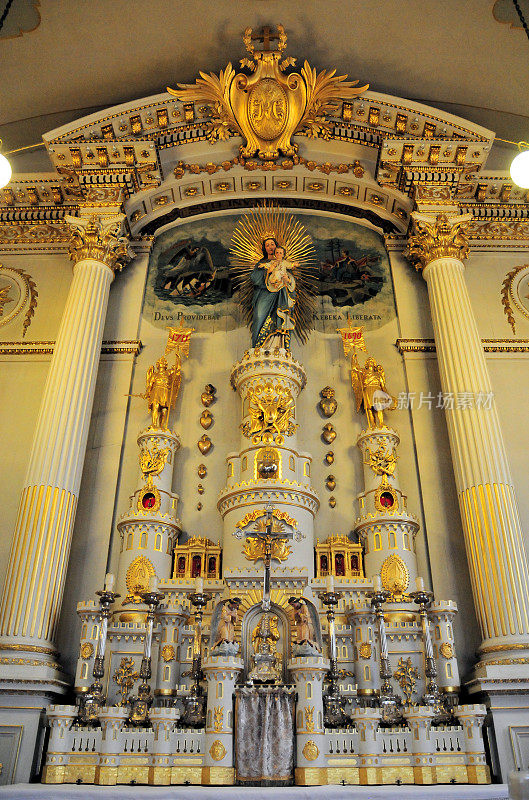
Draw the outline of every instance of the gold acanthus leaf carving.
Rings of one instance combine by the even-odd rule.
[[[224,709],[221,705],[213,708],[214,714],[214,730],[217,732],[222,731],[223,726],[224,722]]]
[[[69,245],[70,258],[75,263],[88,258],[105,263],[110,268],[114,271],[120,271],[134,255],[129,247],[128,239],[122,234],[122,224],[125,217],[121,214],[113,217],[109,220],[103,220],[99,215],[93,215],[88,218],[79,218],[68,215],[64,218],[73,230]]]
[[[167,91],[183,102],[206,102],[212,109],[208,137],[211,142],[227,138],[232,134],[241,135],[245,141],[239,150],[245,159],[257,154],[264,162],[276,159],[280,152],[287,156],[294,156],[298,147],[290,141],[295,132],[306,131],[309,136],[328,137],[330,129],[328,116],[336,110],[338,100],[352,99],[367,90],[368,85],[357,87],[358,81],[352,82],[346,80],[347,76],[336,76],[335,70],[316,72],[306,60],[300,73],[283,74],[293,63],[291,56],[281,61],[287,38],[283,25],[278,25],[275,35],[268,29],[263,30],[263,50],[256,50],[253,42],[260,38],[253,35],[251,27],[246,29],[243,40],[254,61],[245,58],[241,64],[253,74],[236,73],[231,63],[217,75],[200,72],[195,84],[179,84],[177,90],[167,87]],[[270,50],[271,39],[278,41],[276,49]]]
[[[466,229],[467,224],[472,218],[471,214],[452,216],[438,214],[434,222],[420,213],[412,212],[414,233],[408,238],[408,244],[404,254],[417,270],[423,269],[431,262],[437,259],[447,257],[455,258],[461,261],[467,258],[469,253],[469,244]]]

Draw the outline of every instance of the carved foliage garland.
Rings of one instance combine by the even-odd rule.
[[[35,283],[30,275],[20,268],[6,267],[0,264],[0,327],[8,325],[24,308],[28,307],[23,322],[23,337],[24,337],[33,317],[37,305],[38,295]]]
[[[501,298],[505,313],[514,335],[516,332],[516,327],[513,306],[522,314],[529,319],[529,264],[527,264],[516,267],[507,274],[502,284]]]

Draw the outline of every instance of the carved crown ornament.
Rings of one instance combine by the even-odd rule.
[[[92,259],[102,262],[115,272],[121,270],[133,256],[127,237],[123,235],[122,230],[124,215],[117,215],[105,220],[100,215],[93,215],[87,218],[80,218],[66,215],[65,219],[73,229],[69,245],[70,259],[75,263],[85,259]]]
[[[358,81],[346,81],[347,76],[336,76],[336,70],[316,72],[305,59],[300,72],[290,71],[296,60],[291,57],[283,58],[287,37],[284,27],[278,24],[274,32],[266,26],[260,34],[254,34],[251,27],[244,31],[243,42],[251,58],[241,59],[240,66],[247,71],[237,73],[230,62],[218,75],[201,72],[194,84],[178,84],[177,90],[167,87],[168,92],[184,102],[203,102],[210,105],[211,113],[208,137],[211,142],[227,139],[232,134],[243,136],[244,142],[240,149],[242,157],[249,158],[256,155],[264,161],[275,160],[281,152],[286,156],[294,156],[298,148],[291,140],[292,134],[303,131],[310,137],[328,138],[329,132],[328,115],[335,110],[338,99],[351,100],[368,89],[368,85],[358,87]],[[262,49],[256,49],[256,42],[262,43]]]
[[[409,236],[407,247],[404,254],[417,270],[421,270],[434,260],[445,257],[451,257],[462,261],[469,256],[469,241],[465,231],[469,221],[473,218],[471,214],[449,216],[445,214],[438,214],[434,223],[420,213],[412,213],[414,233]]]

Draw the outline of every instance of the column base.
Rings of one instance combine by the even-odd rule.
[[[488,736],[494,779],[506,781],[510,772],[518,768],[525,769],[529,761],[529,662],[519,656],[514,659],[506,659],[509,663],[493,664],[494,659],[480,661],[465,682],[466,688],[475,701],[484,703],[487,707],[489,723],[484,730],[484,737]],[[469,772],[469,782],[484,782],[476,779],[483,774],[481,765],[470,766],[467,768],[472,771],[472,779]],[[498,658],[504,659],[504,654],[500,653]]]
[[[40,770],[43,751],[45,728],[45,707],[54,701],[56,695],[49,693],[37,693],[19,682],[19,693],[13,692],[13,684],[9,685],[12,692],[6,691],[0,682],[0,727],[2,734],[0,741],[0,760],[2,764],[2,784],[26,783],[34,779]]]

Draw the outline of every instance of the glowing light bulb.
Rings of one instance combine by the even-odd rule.
[[[11,179],[12,173],[12,169],[10,164],[8,160],[4,155],[0,153],[0,188],[1,188],[7,185]]]
[[[527,190],[529,187],[529,150],[522,150],[513,160],[510,167],[510,174],[513,181],[516,185]]]

